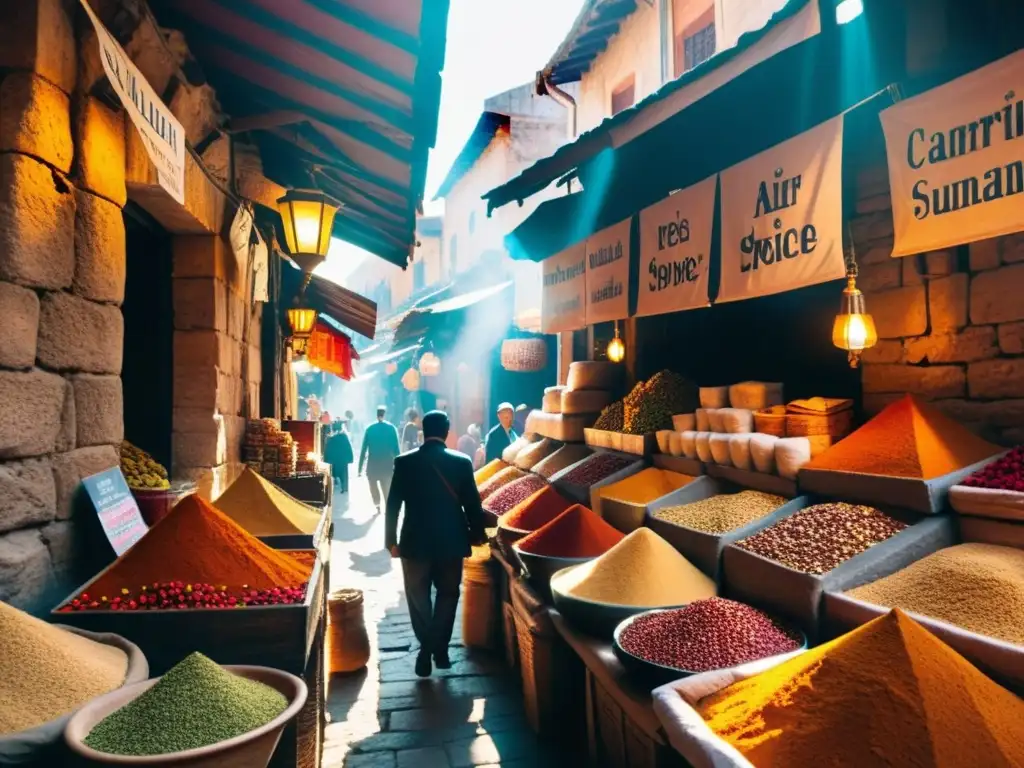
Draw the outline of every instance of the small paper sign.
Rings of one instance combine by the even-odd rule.
[[[113,467],[103,472],[84,478],[82,483],[94,507],[103,530],[115,553],[118,558],[147,533],[148,529],[135,500],[119,467]]]

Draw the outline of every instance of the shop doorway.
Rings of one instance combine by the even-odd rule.
[[[173,388],[173,320],[172,243],[170,235],[144,210],[129,201],[123,212],[126,234],[127,258],[125,300],[122,308],[124,320],[124,353],[122,369],[125,439],[146,451],[167,468],[171,467]]]

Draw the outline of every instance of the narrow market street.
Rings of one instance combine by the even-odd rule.
[[[552,766],[556,759],[550,748],[538,742],[525,721],[519,681],[505,666],[499,655],[469,650],[461,645],[461,608],[450,653],[454,666],[449,670],[435,670],[429,679],[416,678],[413,669],[417,645],[412,632],[398,563],[392,561],[383,547],[384,515],[374,515],[366,479],[353,476],[349,495],[335,494],[331,589],[353,587],[364,591],[365,619],[372,649],[370,662],[364,672],[334,677],[329,688],[328,709],[331,723],[327,726],[323,762],[325,768],[466,768],[470,766]]]

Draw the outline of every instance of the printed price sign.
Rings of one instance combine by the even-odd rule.
[[[148,528],[143,520],[135,500],[119,467],[114,467],[103,472],[83,479],[82,483],[94,507],[103,530],[117,557],[124,553],[148,532]]]

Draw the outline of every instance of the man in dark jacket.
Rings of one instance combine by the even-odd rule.
[[[509,447],[518,436],[513,428],[514,408],[511,403],[500,403],[497,412],[499,423],[488,432],[485,445],[485,461],[488,463],[496,459],[500,459],[505,448]]]
[[[348,493],[349,469],[354,457],[353,451],[349,435],[343,422],[338,422],[334,432],[327,439],[324,454],[324,461],[331,466],[332,476],[337,479],[340,493]]]
[[[392,556],[401,558],[406,592],[412,626],[420,646],[415,668],[417,676],[429,676],[432,659],[439,669],[449,669],[448,645],[452,635],[459,597],[463,560],[471,554],[471,544],[484,542],[485,536],[481,500],[474,480],[472,462],[466,456],[446,448],[445,443],[450,427],[447,414],[434,410],[423,417],[424,445],[396,459],[393,481],[387,501],[385,543]],[[400,509],[404,506],[404,516],[400,539],[397,534]],[[431,586],[437,590],[436,600],[431,606]]]
[[[385,420],[386,410],[385,406],[378,406],[377,411],[377,422],[366,429],[360,451],[358,473],[361,475],[365,466],[373,503],[379,513],[389,495],[395,459],[400,452],[397,428]]]

